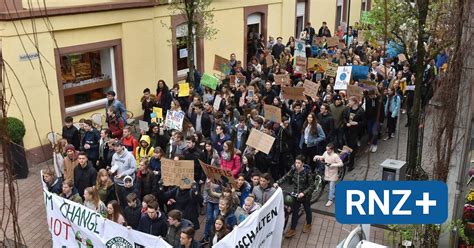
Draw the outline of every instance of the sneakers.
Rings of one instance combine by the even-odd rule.
[[[360,147],[361,145],[361,143],[358,139],[357,144],[357,146]]]
[[[204,235],[200,241],[199,241],[201,245],[204,245],[209,243],[210,242],[209,237],[205,236]]]
[[[406,114],[406,110],[404,108],[402,111],[402,114]]]
[[[333,203],[332,199],[331,201],[330,199],[325,205],[326,207],[330,207]]]
[[[310,224],[305,224],[303,228],[303,233],[309,233],[311,231],[312,225]]]
[[[294,229],[289,229],[285,234],[285,238],[290,238],[296,235],[296,233]]]
[[[374,153],[377,151],[378,147],[377,145],[372,145],[371,148],[371,152]]]
[[[392,138],[391,135],[388,135],[385,139],[384,137],[384,141],[386,141]]]
[[[390,137],[393,138],[395,138],[395,134],[393,132]]]

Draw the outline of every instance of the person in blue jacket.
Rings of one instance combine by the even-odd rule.
[[[319,151],[320,151],[319,147],[326,138],[325,134],[321,126],[318,124],[317,119],[315,113],[309,113],[303,126],[302,133],[299,144],[300,149],[302,150],[302,154],[307,158],[312,158],[316,155],[319,155]],[[314,166],[314,162],[308,160],[310,165]]]
[[[392,87],[388,89],[388,95],[387,100],[384,107],[385,111],[385,115],[387,118],[387,133],[388,131],[387,137],[383,140],[387,140],[393,138],[395,133],[397,123],[397,119],[398,117],[401,104],[401,100],[399,95],[398,95],[393,87]]]

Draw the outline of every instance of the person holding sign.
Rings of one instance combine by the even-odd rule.
[[[175,209],[180,210],[183,214],[183,218],[192,221],[193,225],[196,230],[200,228],[199,219],[199,207],[203,202],[203,198],[201,194],[199,194],[198,189],[195,184],[190,188],[186,189],[181,187],[173,187],[164,194],[165,201],[169,207]]]

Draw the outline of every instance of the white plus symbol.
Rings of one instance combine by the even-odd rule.
[[[436,206],[436,200],[430,200],[429,197],[429,193],[425,192],[424,194],[423,192],[423,200],[416,200],[415,206],[422,206],[423,208],[423,214],[429,214],[429,207],[434,206],[432,207]]]

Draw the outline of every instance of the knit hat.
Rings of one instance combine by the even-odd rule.
[[[72,150],[74,153],[76,151],[75,148],[72,144],[68,144],[65,149],[66,152],[69,152],[67,151]]]

